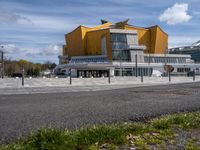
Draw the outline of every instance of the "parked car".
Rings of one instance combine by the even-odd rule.
[[[187,72],[187,76],[194,76],[195,72],[193,71],[189,71],[191,72]]]
[[[10,76],[14,78],[17,77],[21,78],[22,77],[22,73],[14,73]]]

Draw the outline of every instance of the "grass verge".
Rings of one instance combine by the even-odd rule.
[[[146,123],[136,123],[132,122],[128,123],[107,125],[100,125],[84,128],[74,131],[70,131],[51,128],[44,128],[40,129],[35,133],[30,134],[27,139],[21,139],[13,143],[8,144],[4,145],[0,145],[0,150],[69,150],[87,150],[108,149],[112,150],[119,149],[137,149],[141,150],[158,149],[177,149],[196,150],[200,150],[200,112],[193,112],[191,113],[184,113],[164,116],[151,120]]]

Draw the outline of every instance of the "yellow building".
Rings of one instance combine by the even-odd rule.
[[[145,28],[129,25],[127,20],[113,24],[109,22],[102,20],[102,24],[98,26],[91,28],[83,26],[79,26],[71,32],[65,35],[66,45],[63,46],[63,55],[59,57],[59,65],[57,68],[57,73],[59,74],[70,75],[76,77],[99,77],[122,76],[149,76],[160,73],[160,75],[165,73],[164,66],[168,64],[174,67],[174,74],[179,74],[181,69],[182,71],[187,65],[192,71],[196,65],[187,64],[187,62],[190,62],[191,56],[189,55],[177,55],[167,54],[168,44],[168,35],[157,25],[150,27]]]
[[[144,53],[159,54],[165,54],[167,49],[168,49],[168,36],[158,25],[146,28],[132,26],[128,24],[128,20],[125,21],[119,22],[115,24],[106,21],[102,21],[102,25],[97,26],[92,28],[83,26],[80,26],[75,29],[71,32],[65,35],[66,45],[64,45],[63,50],[63,56],[73,57],[74,56],[83,56],[106,55],[109,60],[113,60],[114,55],[113,50],[113,46],[115,47],[117,46],[122,48],[128,48],[132,47],[130,45],[134,45],[145,46],[144,50]],[[116,43],[116,41],[112,42],[113,41],[112,37],[112,33],[127,34],[127,35],[131,34],[135,34],[131,40],[129,36],[129,41],[133,40],[129,46],[126,42],[126,47],[123,43],[125,39],[119,37],[120,43]],[[117,41],[117,36],[116,39]]]

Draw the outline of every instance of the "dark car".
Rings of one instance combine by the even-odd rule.
[[[22,73],[13,73],[11,77],[15,77],[13,78],[17,77],[21,78],[22,77]]]
[[[189,71],[191,72],[187,72],[187,76],[194,76],[195,74],[195,72],[193,71]]]

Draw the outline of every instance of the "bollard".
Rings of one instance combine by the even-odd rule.
[[[24,86],[24,69],[22,69],[22,86]]]
[[[193,81],[195,81],[195,70],[193,70]]]
[[[171,82],[171,73],[169,71],[169,82]]]
[[[70,70],[70,74],[69,72],[70,76],[70,86],[72,84],[72,80],[71,69]]]
[[[111,83],[110,74],[110,69],[108,72],[108,83],[110,84]]]
[[[141,81],[143,84],[143,73],[141,73]]]

